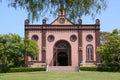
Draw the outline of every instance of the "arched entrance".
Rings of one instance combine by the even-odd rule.
[[[57,58],[59,67],[60,66],[68,66],[68,56],[66,52],[59,52]]]
[[[71,64],[71,49],[70,45],[67,41],[63,40],[61,40],[57,42],[56,43],[54,46],[54,50],[53,61],[53,65],[56,66],[70,66]]]

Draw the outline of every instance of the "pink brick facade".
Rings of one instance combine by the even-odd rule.
[[[41,66],[47,64],[50,66],[79,66],[77,65],[90,66],[97,65],[100,61],[100,59],[98,53],[96,53],[96,49],[100,46],[100,23],[99,19],[96,19],[96,23],[94,24],[82,24],[82,20],[77,21],[80,23],[76,24],[75,24],[71,22],[66,18],[64,14],[59,14],[58,18],[50,24],[46,24],[46,20],[43,20],[43,24],[41,25],[31,25],[28,20],[25,20],[25,35],[26,35],[31,39],[35,39],[37,42],[39,46],[39,54],[34,58],[32,58],[28,56],[25,57],[25,63],[30,66]]]

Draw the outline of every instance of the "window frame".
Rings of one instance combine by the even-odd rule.
[[[33,40],[38,41],[39,39],[38,35],[34,34],[33,36],[32,34],[31,40]]]
[[[93,61],[94,61],[94,52],[93,45],[89,44],[86,46],[86,61],[90,62]]]

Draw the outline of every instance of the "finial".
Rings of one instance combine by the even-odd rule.
[[[59,11],[58,15],[61,16],[65,16],[65,14],[64,5],[61,5]]]
[[[99,25],[100,24],[100,20],[98,19],[96,19],[96,24]]]
[[[82,25],[82,19],[78,19],[79,26],[80,25]]]
[[[46,25],[46,19],[43,19],[42,21],[43,25]]]
[[[27,18],[25,21],[25,25],[29,25],[29,20]]]

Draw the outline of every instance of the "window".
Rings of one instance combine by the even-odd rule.
[[[86,50],[86,54],[87,52],[86,56],[86,60],[89,61],[93,61],[93,46],[89,44],[88,46],[87,44]]]
[[[86,40],[89,42],[93,40],[93,36],[89,34],[89,35],[86,36]]]
[[[37,35],[33,35],[31,39],[37,41],[39,40],[37,39],[39,39]]]
[[[60,41],[56,44],[56,48],[69,48],[70,47],[69,43],[68,43],[65,41]]]
[[[55,38],[54,37],[53,35],[49,35],[48,37],[48,41],[51,42],[53,42]]]
[[[65,19],[64,18],[60,18],[59,21],[59,23],[62,23],[60,24],[65,23]]]
[[[36,55],[35,57],[31,57],[31,61],[37,61],[38,59],[38,57]]]
[[[77,38],[76,35],[71,35],[70,38],[71,41],[74,42],[78,39]]]

